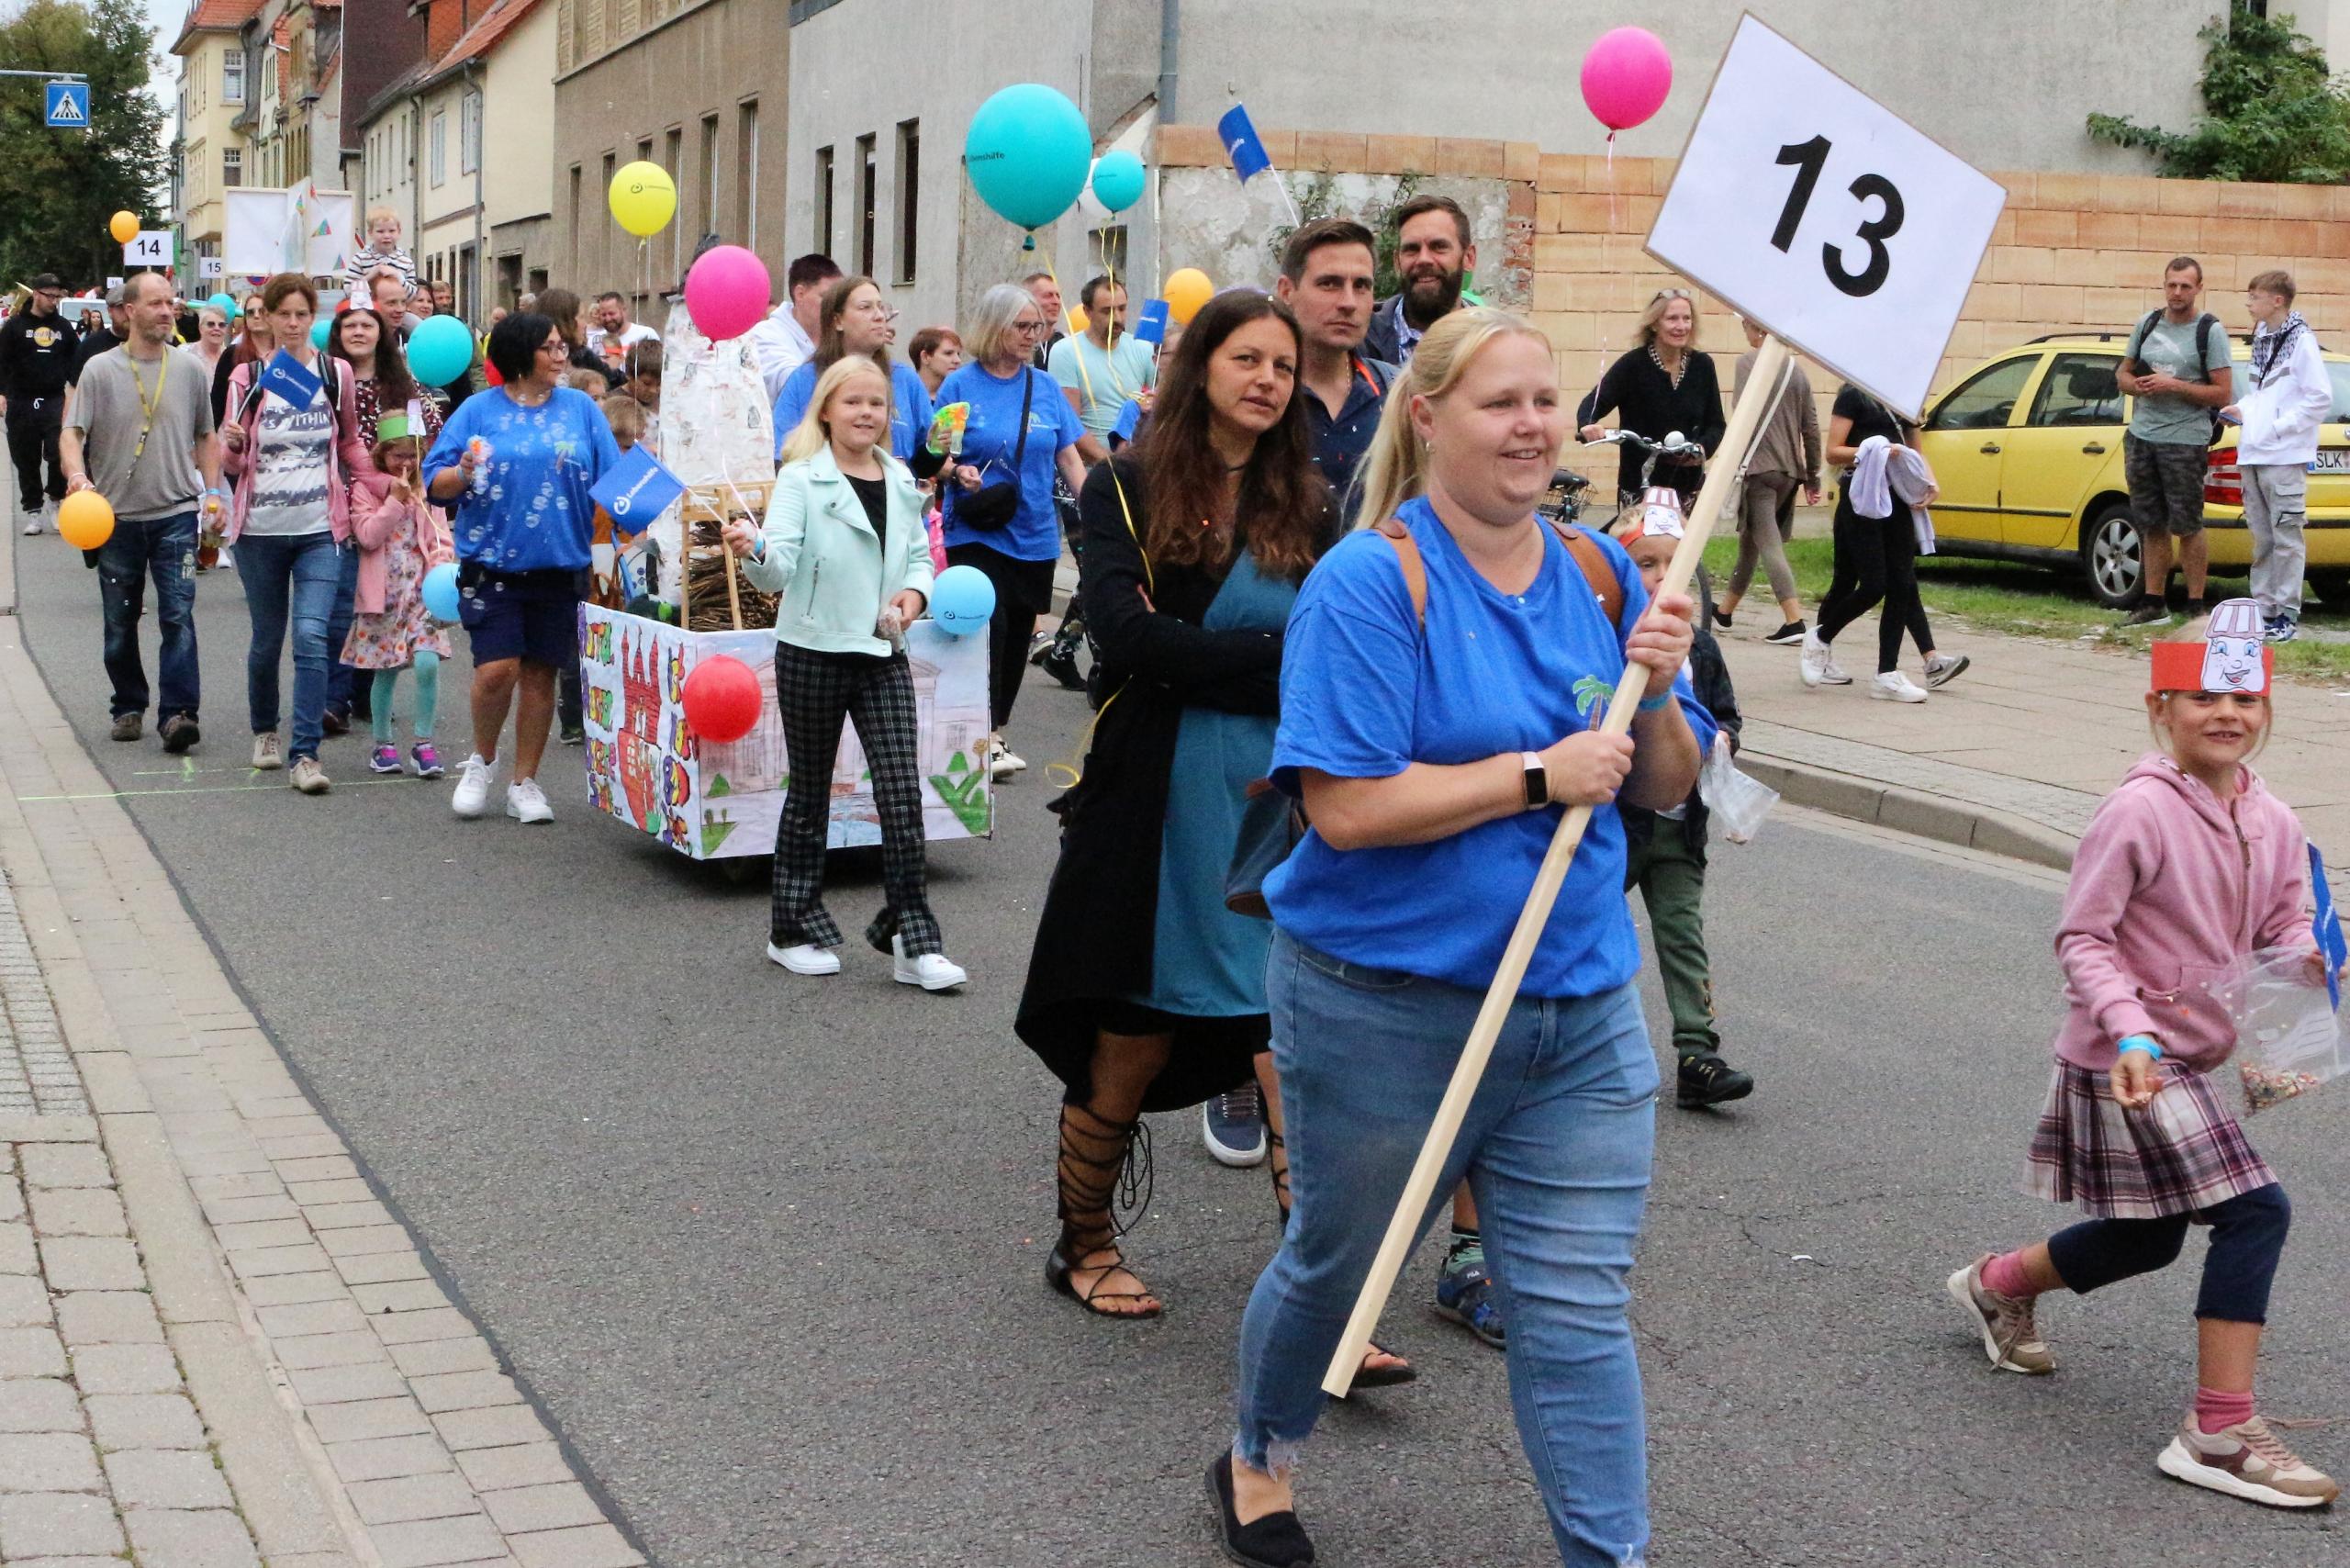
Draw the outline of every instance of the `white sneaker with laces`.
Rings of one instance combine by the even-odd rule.
[[[460,767],[459,777],[452,796],[453,811],[458,817],[470,820],[481,817],[486,812],[492,778],[492,766],[476,753],[466,757]]]
[[[991,740],[989,763],[991,778],[1002,779],[1023,771],[1028,766],[1025,761],[1010,751],[1001,738]]]
[[[793,973],[807,976],[828,976],[840,973],[841,964],[838,955],[831,949],[811,944],[800,944],[786,948],[770,942],[766,950],[768,959]]]
[[[2204,1433],[2190,1408],[2177,1434],[2156,1459],[2162,1473],[2192,1484],[2273,1507],[2296,1508],[2324,1506],[2339,1495],[2339,1486],[2332,1478],[2302,1460],[2277,1438],[2259,1415],[2216,1433]]]
[[[1822,684],[1833,686],[1852,685],[1852,678],[1833,659],[1832,655],[1825,662],[1821,676]]]
[[[330,788],[330,779],[315,758],[306,756],[296,759],[289,775],[289,784],[292,789],[307,795],[319,795],[328,793]]]
[[[543,790],[534,778],[522,778],[509,783],[506,794],[506,814],[524,823],[549,823],[554,820],[554,814]]]
[[[1808,688],[1815,688],[1823,683],[1832,660],[1830,644],[1820,639],[1816,632],[1807,632],[1802,642],[1799,658],[1799,673],[1804,685]]]
[[[251,766],[257,770],[276,770],[284,767],[281,741],[275,730],[257,734],[254,737]]]
[[[1878,673],[1874,678],[1870,692],[1871,698],[1910,703],[1922,702],[1928,700],[1928,692],[1910,680],[1906,674],[1898,671]]]
[[[967,982],[968,976],[966,971],[941,954],[934,953],[909,958],[903,951],[902,938],[892,935],[893,977],[898,983],[916,985],[929,992],[958,988]]]

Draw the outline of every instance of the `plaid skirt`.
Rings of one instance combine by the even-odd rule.
[[[2233,1114],[2221,1103],[2208,1077],[2163,1063],[2161,1087],[2148,1107],[2126,1111],[2112,1096],[2109,1076],[2059,1059],[2030,1148],[2028,1191],[2051,1201],[2076,1204],[2092,1217],[2152,1218],[2202,1210],[2278,1180],[2250,1143]]]

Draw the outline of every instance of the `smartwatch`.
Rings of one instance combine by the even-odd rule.
[[[1546,768],[1538,753],[1528,751],[1520,754],[1523,768],[1525,805],[1529,811],[1549,805],[1550,799]]]

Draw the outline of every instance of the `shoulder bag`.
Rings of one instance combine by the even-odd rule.
[[[995,532],[1007,526],[1017,514],[1035,370],[1024,366],[1024,389],[1019,434],[1011,465],[1013,476],[955,497],[953,519],[975,532]]]

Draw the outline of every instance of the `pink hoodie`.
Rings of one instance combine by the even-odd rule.
[[[338,543],[348,539],[352,531],[348,502],[348,486],[361,476],[375,472],[369,445],[360,432],[353,378],[349,364],[338,362],[332,371],[337,393],[333,438],[328,452],[328,510],[331,532]],[[251,507],[254,471],[248,463],[258,436],[248,427],[245,446],[233,451],[222,444],[221,464],[231,483],[232,503],[225,537],[232,545],[243,530]],[[252,383],[268,363],[257,361],[237,366],[231,373],[226,406],[228,419],[242,424]]]
[[[2155,1036],[2168,1058],[2199,1072],[2220,1064],[2235,1044],[2234,1027],[2204,989],[2241,956],[2262,947],[2314,944],[2311,935],[2306,841],[2299,821],[2247,767],[2237,800],[2226,803],[2166,756],[2149,753],[2101,804],[2078,847],[2054,946],[2065,975],[2069,1013],[2053,1043],[2060,1058],[2094,1071],[2110,1070],[2120,1038],[2141,1032]]]
[[[354,611],[364,614],[381,614],[390,608],[386,602],[389,572],[388,545],[402,530],[411,530],[414,545],[429,566],[455,559],[453,540],[423,502],[402,502],[393,495],[393,476],[373,469],[354,479],[349,498],[353,537],[359,551]]]

